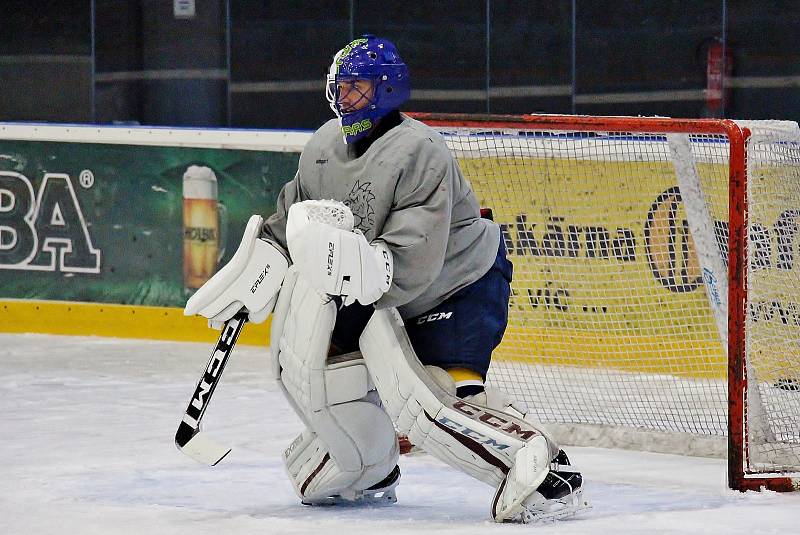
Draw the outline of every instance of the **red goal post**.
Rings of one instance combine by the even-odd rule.
[[[414,113],[409,115],[441,131],[483,205],[492,207],[516,270],[507,334],[495,356],[489,380],[526,402],[547,426],[586,429],[594,438],[600,434],[622,436],[620,446],[639,430],[657,438],[679,436],[661,451],[696,437],[702,440],[688,451],[703,454],[708,440],[727,439],[728,485],[735,489],[797,490],[800,471],[800,287],[792,256],[797,254],[795,217],[800,218],[800,138],[788,123],[752,122],[746,125],[731,120],[551,115],[487,115]],[[748,174],[760,187],[748,189]]]

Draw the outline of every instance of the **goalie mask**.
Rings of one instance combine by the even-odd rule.
[[[390,41],[370,35],[365,35],[348,44],[334,56],[327,79],[326,97],[333,111],[339,119],[345,143],[352,143],[366,136],[375,125],[377,120],[398,108],[410,95],[410,81],[407,67],[398,54],[396,47]],[[342,92],[347,91],[348,98],[344,102]]]

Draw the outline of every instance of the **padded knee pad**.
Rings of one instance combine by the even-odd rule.
[[[396,467],[399,451],[392,421],[381,408],[376,395],[370,393],[372,386],[366,366],[359,352],[328,359],[327,355],[337,307],[329,298],[320,295],[291,268],[275,308],[271,337],[272,366],[280,385],[290,404],[308,428],[286,449],[285,462],[291,479],[299,496],[307,503],[322,502],[333,496],[356,499],[372,486],[386,478]]]

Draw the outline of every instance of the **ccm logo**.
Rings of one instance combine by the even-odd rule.
[[[467,425],[460,423],[445,416],[441,416],[437,418],[436,422],[464,436],[482,444],[493,448],[500,451],[510,448],[511,446],[502,442],[498,442],[493,438],[487,436],[471,428]]]
[[[329,242],[329,250],[327,258],[327,275],[331,277],[333,270],[334,257],[335,247],[333,242]]]
[[[527,441],[540,433],[532,428],[524,428],[519,425],[493,413],[476,406],[471,405],[460,400],[452,405],[454,409],[471,418],[476,419],[490,426],[500,430],[514,437]]]
[[[213,358],[208,367],[196,391],[195,396],[192,401],[191,405],[198,409],[202,409],[206,402],[206,398],[210,391],[213,381],[216,377],[220,368],[219,366],[224,358],[226,352],[217,348],[214,353]],[[212,380],[209,383],[208,379]]]
[[[424,323],[437,321],[440,320],[448,319],[452,316],[453,312],[451,311],[444,313],[446,312],[435,313],[424,316],[419,317],[416,322],[418,325]]]
[[[255,294],[259,286],[263,281],[268,273],[270,269],[269,263],[260,274],[258,278],[255,281],[250,290],[252,294]]]
[[[390,286],[393,272],[393,265],[389,256],[389,251],[383,251],[382,254],[384,262],[385,276],[385,281],[386,285]]]

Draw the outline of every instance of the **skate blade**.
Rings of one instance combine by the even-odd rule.
[[[341,496],[334,496],[312,500],[302,500],[302,505],[359,507],[364,506],[381,506],[395,504],[397,500],[395,489],[384,489],[363,494],[359,494],[352,498],[348,498]]]

